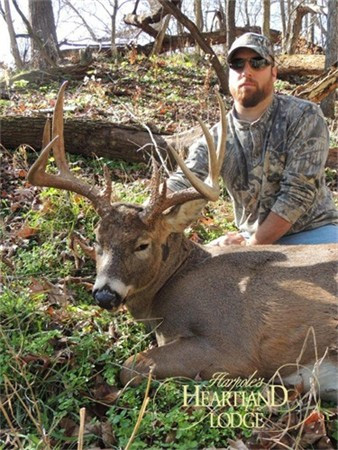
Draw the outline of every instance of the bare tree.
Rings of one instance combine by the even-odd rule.
[[[30,22],[35,35],[39,37],[41,42],[40,42],[33,36],[31,36],[32,58],[38,67],[43,68],[50,63],[44,58],[40,57],[47,53],[50,60],[56,63],[58,59],[58,44],[53,10],[52,1],[50,0],[29,0]],[[43,55],[41,53],[41,43],[43,44],[44,50]]]
[[[23,68],[24,64],[20,55],[17,41],[12,18],[10,7],[9,0],[4,0],[4,9],[0,3],[0,12],[6,22],[10,39],[11,50],[15,63],[16,68],[20,70]]]
[[[226,4],[225,8],[226,12],[226,23],[227,39],[227,43],[229,49],[236,37],[236,23],[235,19],[236,7],[236,0],[226,0]]]
[[[163,16],[156,27],[157,31],[157,36],[156,36],[153,48],[151,52],[151,55],[157,55],[160,53],[165,35],[168,28],[171,17],[170,14],[166,14],[168,15],[163,15]],[[148,0],[149,5],[152,13],[154,13],[158,10],[160,6],[157,0]]]
[[[204,27],[203,20],[202,1],[203,0],[194,0],[194,9],[195,19],[195,23],[200,32],[204,31],[203,30],[203,25]],[[197,54],[200,54],[201,52],[200,46],[196,45],[196,50]]]
[[[286,22],[285,5],[284,0],[279,0],[280,6],[280,13],[282,28],[282,50],[285,51],[285,45],[287,37],[287,27]]]
[[[337,61],[338,49],[338,18],[337,5],[336,0],[328,0],[328,18],[327,27],[326,50],[326,58],[325,63],[326,69]],[[325,115],[325,116],[333,118],[335,117],[335,92],[333,92],[321,102],[321,107]]]
[[[204,24],[203,17],[202,4],[202,0],[194,0],[194,7],[195,21],[196,25],[201,33],[203,30]]]
[[[307,14],[312,13],[316,13],[320,12],[320,8],[315,5],[310,5],[312,6],[300,4],[293,10],[292,18],[293,17],[290,35],[288,36],[287,49],[287,54],[294,54],[296,49],[297,43],[301,30],[303,17]]]
[[[227,85],[227,78],[225,73],[224,68],[213,49],[206,41],[203,37],[201,33],[193,22],[176,7],[174,3],[168,0],[159,0],[159,2],[165,10],[166,14],[171,13],[176,19],[178,21],[187,28],[195,40],[195,41],[205,53],[209,57],[210,63],[213,67],[217,75],[220,84],[220,88],[222,92],[227,92],[228,88]]]
[[[262,29],[262,33],[268,38],[270,38],[270,0],[263,0],[263,16]]]
[[[113,56],[117,55],[116,38],[116,27],[118,8],[118,0],[113,0],[112,12],[111,17],[111,52]]]
[[[111,40],[111,52],[113,56],[117,54],[117,49],[116,42],[118,31],[117,23],[118,17],[118,13],[124,5],[132,0],[126,0],[122,1],[118,0],[96,0],[96,3],[100,5],[102,9],[99,13],[92,13],[92,15],[98,22],[102,24],[103,28],[101,32],[105,33],[110,36]],[[91,31],[87,28],[83,20],[82,21],[83,25],[87,30],[92,38],[93,40],[93,35],[95,35],[95,40],[100,41],[100,37],[93,30],[93,26],[91,27]],[[86,11],[80,11],[80,7],[76,9],[81,15],[87,24],[90,22],[85,19]],[[138,2],[135,3],[136,10]],[[72,1],[72,5],[74,6],[74,1]],[[103,10],[105,14],[101,14]],[[110,17],[110,21],[106,20]],[[81,16],[77,13],[78,17]],[[68,2],[70,0],[65,0]],[[108,25],[110,22],[110,26]]]
[[[244,7],[245,17],[246,21],[245,19],[245,25],[246,27],[250,27],[250,18],[248,4],[248,0],[245,0],[244,3]]]

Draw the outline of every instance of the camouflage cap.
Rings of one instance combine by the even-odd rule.
[[[274,62],[274,53],[273,46],[269,39],[264,36],[260,34],[250,32],[242,35],[234,41],[230,49],[228,54],[227,61],[230,62],[235,51],[241,48],[246,48],[251,49],[258,53],[261,56],[273,64]]]

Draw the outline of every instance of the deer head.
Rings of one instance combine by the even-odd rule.
[[[91,201],[100,218],[96,231],[96,254],[97,276],[93,291],[94,297],[99,306],[111,310],[116,308],[131,296],[147,288],[159,275],[161,264],[167,257],[169,237],[173,234],[180,233],[194,220],[207,200],[215,201],[219,195],[219,187],[218,180],[224,157],[226,137],[226,115],[222,98],[218,95],[221,114],[222,133],[216,149],[211,135],[206,126],[199,120],[208,145],[209,159],[209,174],[204,183],[188,169],[179,155],[170,148],[178,164],[186,175],[193,187],[178,192],[168,193],[165,181],[161,185],[159,169],[154,159],[152,161],[153,169],[150,198],[146,206],[110,202],[112,191],[111,179],[106,167],[104,171],[106,186],[103,192],[75,177],[70,170],[65,156],[63,122],[63,113],[64,93],[67,83],[66,81],[60,89],[54,111],[52,125],[52,139],[50,139],[49,121],[45,127],[42,152],[28,173],[28,180],[33,185],[58,188],[78,193]],[[54,159],[60,172],[56,175],[45,172],[51,148],[53,149]]]

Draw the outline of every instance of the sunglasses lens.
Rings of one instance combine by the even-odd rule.
[[[263,58],[251,58],[253,59],[249,60],[250,66],[255,69],[258,69],[266,67],[268,65],[269,65],[268,61]]]
[[[246,59],[236,58],[238,59],[233,59],[229,64],[230,68],[234,70],[240,70],[244,68]]]

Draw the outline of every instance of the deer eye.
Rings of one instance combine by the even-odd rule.
[[[139,245],[135,248],[135,252],[138,252],[146,250],[149,246],[149,243],[143,243]]]

